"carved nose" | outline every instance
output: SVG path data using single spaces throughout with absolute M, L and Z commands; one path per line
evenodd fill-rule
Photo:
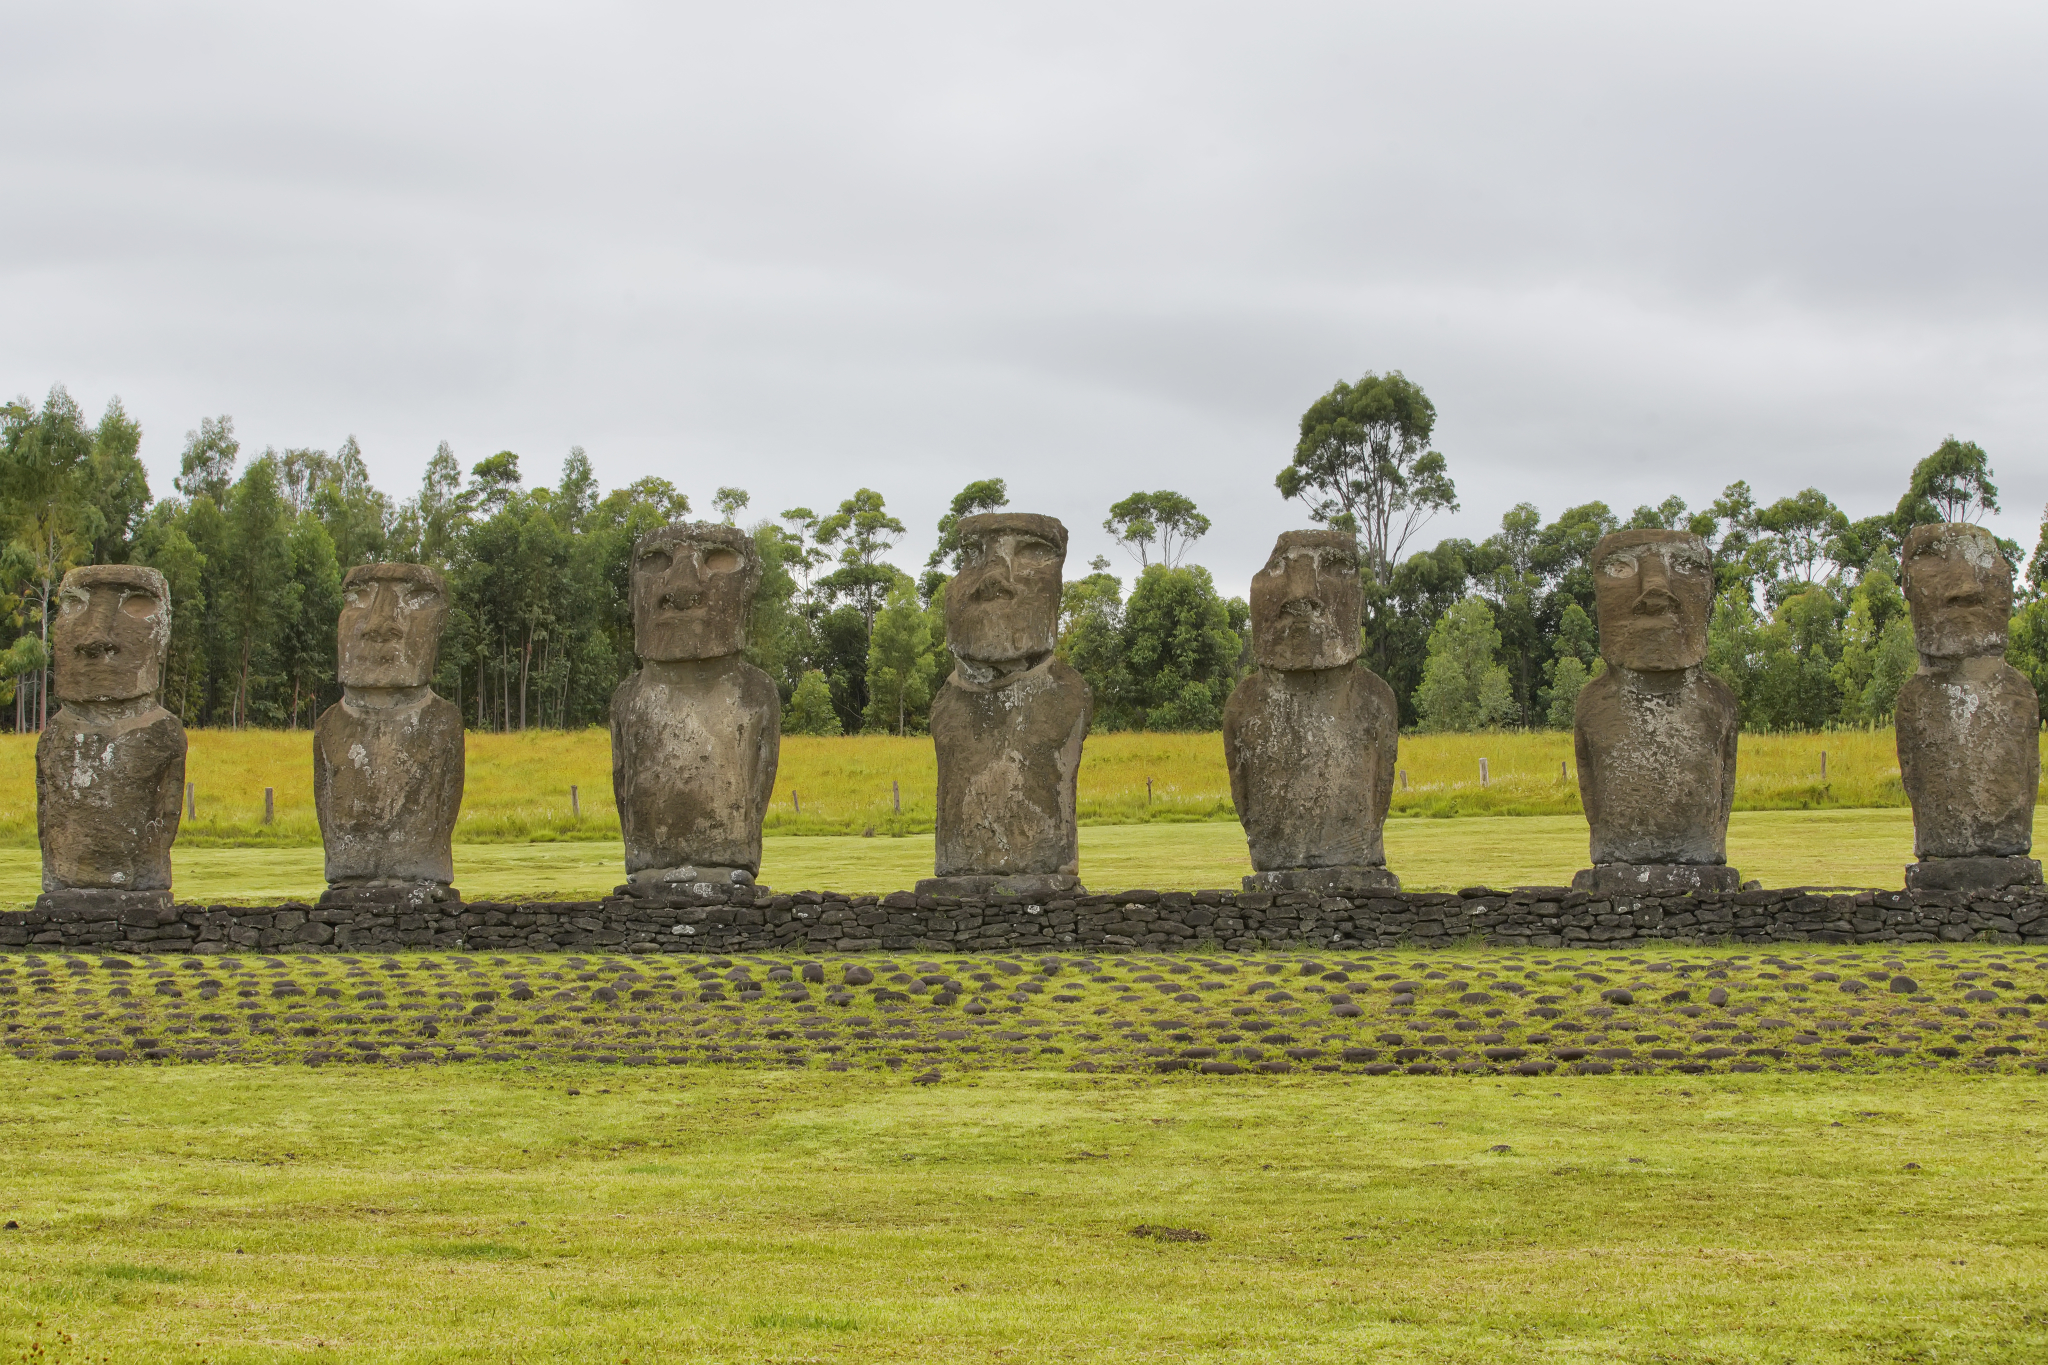
M 1283 610 L 1286 614 L 1297 617 L 1310 617 L 1322 614 L 1324 606 L 1320 599 L 1312 596 L 1304 596 L 1291 599 L 1284 604 Z
M 120 652 L 117 644 L 111 639 L 102 637 L 85 641 L 76 647 L 75 653 L 89 659 L 102 659 L 112 657 Z
M 681 611 L 693 610 L 702 605 L 704 600 L 704 594 L 700 592 L 672 590 L 663 594 L 659 605 L 666 609 Z
M 1653 584 L 1640 594 L 1633 607 L 1637 614 L 1663 614 L 1676 611 L 1680 604 L 1675 596 L 1659 584 Z
M 971 595 L 971 600 L 979 602 L 1014 599 L 1016 592 L 1006 576 L 990 575 L 983 578 Z
M 383 616 L 375 619 L 361 631 L 361 638 L 375 643 L 397 642 L 403 639 L 404 633 L 397 622 L 388 616 Z
M 1945 605 L 1957 607 L 1980 606 L 1986 600 L 1980 585 L 1951 591 L 1944 598 Z

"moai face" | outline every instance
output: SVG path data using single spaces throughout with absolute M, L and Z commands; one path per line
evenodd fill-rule
M 1282 533 L 1266 565 L 1252 579 L 1250 603 L 1255 656 L 1260 667 L 1284 671 L 1324 669 L 1351 663 L 1359 654 L 1362 596 L 1356 540 L 1344 532 L 1305 530 Z
M 1696 666 L 1705 659 L 1713 585 L 1711 560 L 1703 540 L 1686 532 L 1645 529 L 1613 533 L 1600 540 L 1593 557 L 1601 653 L 1610 666 L 1641 672 L 1668 672 Z
M 442 576 L 425 566 L 406 564 L 374 564 L 355 567 L 348 572 L 343 585 L 344 604 L 338 622 L 338 679 L 344 687 L 377 688 L 408 688 L 428 685 L 437 663 L 438 647 L 450 604 Z
M 643 536 L 635 548 L 631 571 L 636 651 L 643 660 L 669 662 L 720 657 L 739 652 L 743 647 L 749 607 L 762 572 L 759 557 L 751 537 L 736 528 L 706 523 L 678 523 Z
M 964 517 L 958 522 L 963 566 L 945 591 L 947 645 L 958 657 L 979 663 L 998 664 L 1037 659 L 1052 652 L 1056 642 L 1067 534 L 1063 524 L 1053 517 L 1020 513 L 992 513 Z
M 1918 526 L 1908 534 L 1901 550 L 1902 584 L 1909 604 L 1918 652 L 1936 658 L 2002 656 L 2006 650 L 2013 599 L 2013 571 L 1987 529 L 1965 523 Z
M 70 570 L 62 581 L 51 639 L 55 690 L 60 701 L 84 703 L 123 701 L 153 695 L 158 689 L 163 658 L 170 637 L 171 613 L 166 579 L 155 569 L 123 565 L 96 565 Z

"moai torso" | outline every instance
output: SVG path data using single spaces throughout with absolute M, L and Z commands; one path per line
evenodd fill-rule
M 2029 853 L 2040 772 L 2038 697 L 2027 679 L 2004 661 L 2012 602 L 2012 571 L 1990 534 L 1978 526 L 1962 523 L 1915 527 L 1901 549 L 1902 576 L 1921 659 L 1921 670 L 1904 682 L 1897 701 L 1895 727 L 1902 781 L 1913 807 L 1916 855 L 1924 859 L 2012 857 Z
M 1327 670 L 1285 671 L 1259 669 L 1237 687 L 1225 708 L 1224 736 L 1233 800 L 1250 846 L 1252 866 L 1260 871 L 1341 866 L 1384 866 L 1383 828 L 1390 802 L 1398 733 L 1397 702 L 1390 686 L 1371 671 L 1355 663 Z
M 430 684 L 450 603 L 441 575 L 423 565 L 373 564 L 352 567 L 342 583 L 344 604 L 337 627 L 338 669 L 345 697 L 320 716 L 314 731 L 314 796 L 325 852 L 325 877 L 336 893 L 370 894 L 376 888 L 411 887 L 427 899 L 443 899 L 453 878 L 452 839 L 466 779 L 464 733 L 459 708 L 432 692 Z
M 613 777 L 625 844 L 627 873 L 692 868 L 701 873 L 686 880 L 709 880 L 718 874 L 705 869 L 759 871 L 763 823 L 779 757 L 780 696 L 768 675 L 734 655 L 708 660 L 646 665 L 618 688 L 612 703 Z
M 460 809 L 465 779 L 464 727 L 458 707 L 446 699 L 430 694 L 405 705 L 371 708 L 353 706 L 346 699 L 325 711 L 315 726 L 313 791 L 325 849 L 325 877 L 332 886 L 353 886 L 423 882 L 447 884 L 453 881 L 452 837 Z
M 1077 776 L 1092 701 L 1087 684 L 1071 666 L 1051 656 L 999 685 L 978 685 L 957 673 L 942 687 L 931 708 L 931 729 L 938 759 L 935 872 L 939 875 L 1072 874 L 1078 871 Z
M 1590 852 L 1595 868 L 1608 864 L 1716 866 L 1724 864 L 1726 830 L 1734 792 L 1739 710 L 1733 691 L 1703 668 L 1712 591 L 1711 562 L 1701 539 L 1686 533 L 1643 528 L 1604 536 L 1592 557 L 1602 654 L 1608 670 L 1586 684 L 1577 701 L 1574 725 L 1579 787 L 1590 830 Z
M 51 635 L 55 692 L 62 705 L 38 740 L 36 753 L 39 838 L 45 891 L 167 892 L 172 880 L 170 853 L 179 827 L 187 744 L 182 724 L 158 702 L 158 678 L 171 627 L 167 583 L 156 570 L 132 566 L 100 565 L 71 570 L 63 579 Z
M 1736 698 L 1727 685 L 1699 666 L 1674 679 L 1613 668 L 1584 686 L 1575 713 L 1575 744 L 1580 792 L 1591 831 L 1591 858 L 1594 863 L 1720 864 L 1725 861 L 1726 830 L 1733 797 L 1739 720 Z
M 1268 562 L 1251 581 L 1251 622 L 1258 669 L 1236 687 L 1224 709 L 1223 738 L 1233 800 L 1249 844 L 1252 864 L 1259 872 L 1384 866 L 1383 827 L 1390 802 L 1398 742 L 1398 706 L 1393 691 L 1380 677 L 1358 663 L 1361 592 L 1355 540 L 1339 531 L 1296 531 L 1281 535 Z
M 180 823 L 187 743 L 183 726 L 153 699 L 142 709 L 125 715 L 117 708 L 66 704 L 44 730 L 37 743 L 38 832 L 43 852 L 43 886 L 46 891 L 87 888 L 130 891 L 167 890 L 171 885 L 171 851 Z
M 730 526 L 683 522 L 649 534 L 636 545 L 631 573 L 636 645 L 644 666 L 616 690 L 611 709 L 614 790 L 624 838 L 629 884 L 651 892 L 671 883 L 750 883 L 760 869 L 761 833 L 778 765 L 781 715 L 779 694 L 770 677 L 741 658 L 747 612 L 762 569 L 752 538 Z

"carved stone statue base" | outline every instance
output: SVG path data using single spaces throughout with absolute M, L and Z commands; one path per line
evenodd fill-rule
M 1931 891 L 1985 891 L 2017 886 L 2037 886 L 2043 884 L 2043 866 L 2040 860 L 2022 856 L 1980 856 L 1967 857 L 1926 858 L 1905 867 L 1905 885 L 1908 890 Z
M 347 908 L 370 907 L 391 907 L 395 909 L 421 909 L 428 905 L 452 905 L 461 903 L 460 892 L 450 884 L 427 881 L 411 881 L 371 885 L 332 886 L 319 897 L 317 904 L 321 907 Z
M 80 913 L 93 918 L 101 918 L 111 914 L 130 922 L 157 924 L 159 915 L 169 915 L 173 908 L 172 892 L 168 890 L 133 891 L 98 888 L 69 888 L 47 891 L 38 896 L 34 907 L 41 912 Z M 131 921 L 130 916 L 143 917 Z
M 1670 895 L 1698 891 L 1739 891 L 1742 885 L 1739 870 L 1724 864 L 1633 864 L 1616 862 L 1601 864 L 1576 872 L 1572 889 L 1598 894 Z
M 1256 872 L 1243 878 L 1243 890 L 1250 892 L 1273 892 L 1306 891 L 1332 895 L 1362 892 L 1399 892 L 1400 878 L 1383 866 L 1336 866 L 1331 867 L 1287 869 Z
M 963 898 L 972 898 L 993 895 L 1014 896 L 1031 900 L 1072 898 L 1089 895 L 1076 874 L 1054 873 L 1021 873 L 941 876 L 921 879 L 915 884 L 916 894 Z
M 672 892 L 684 892 L 703 885 L 722 890 L 738 885 L 757 885 L 754 873 L 744 868 L 697 864 L 688 866 L 643 869 L 629 873 L 625 895 L 656 897 Z

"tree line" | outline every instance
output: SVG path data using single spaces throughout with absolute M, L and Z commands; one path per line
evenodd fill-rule
M 163 701 L 190 726 L 304 728 L 340 695 L 333 671 L 341 577 L 353 565 L 389 559 L 430 564 L 446 574 L 454 601 L 434 685 L 480 730 L 603 725 L 613 689 L 634 668 L 628 552 L 644 532 L 694 513 L 690 496 L 659 477 L 603 491 L 584 451 L 572 447 L 551 485 L 528 484 L 517 453 L 502 450 L 465 468 L 445 442 L 427 462 L 418 490 L 401 501 L 375 488 L 353 437 L 333 449 L 269 448 L 246 459 L 229 417 L 208 418 L 186 435 L 171 496 L 153 498 L 138 454 L 142 433 L 116 399 L 94 423 L 60 385 L 39 405 L 23 398 L 0 409 L 0 705 L 13 705 L 16 731 L 37 730 L 48 716 L 50 599 L 66 568 L 96 562 L 149 564 L 166 575 L 174 609 Z M 1972 444 L 1950 440 L 1916 467 L 1894 513 L 1852 522 L 1814 488 L 1761 505 L 1742 482 L 1696 513 L 1675 497 L 1622 518 L 1598 501 L 1568 509 L 1549 523 L 1528 503 L 1509 510 L 1494 536 L 1408 549 L 1432 515 L 1459 506 L 1446 459 L 1431 447 L 1435 413 L 1422 389 L 1397 372 L 1339 384 L 1304 412 L 1295 451 L 1275 483 L 1313 519 L 1359 535 L 1366 604 L 1362 655 L 1401 698 L 1403 725 L 1433 729 L 1568 726 L 1578 688 L 1599 670 L 1589 554 L 1601 535 L 1624 526 L 1686 527 L 1709 541 L 1717 577 L 1709 665 L 1734 686 L 1753 729 L 1882 723 L 1915 659 L 1897 579 L 1898 544 L 1912 525 L 1997 509 L 1988 458 Z M 938 542 L 915 578 L 890 558 L 907 531 L 875 489 L 747 522 L 764 561 L 746 651 L 779 685 L 790 733 L 920 732 L 951 662 L 944 645 L 943 592 L 958 559 L 960 518 L 1009 505 L 1004 481 L 986 478 L 963 487 L 937 524 Z M 1102 525 L 1138 568 L 1129 589 L 1099 556 L 1065 585 L 1058 651 L 1090 681 L 1100 729 L 1214 730 L 1231 689 L 1251 666 L 1247 605 L 1187 558 L 1212 525 L 1189 498 L 1165 489 L 1118 500 Z M 2048 694 L 2048 541 L 2029 557 L 2012 658 Z M 740 525 L 752 501 L 743 488 L 715 489 L 707 514 Z

